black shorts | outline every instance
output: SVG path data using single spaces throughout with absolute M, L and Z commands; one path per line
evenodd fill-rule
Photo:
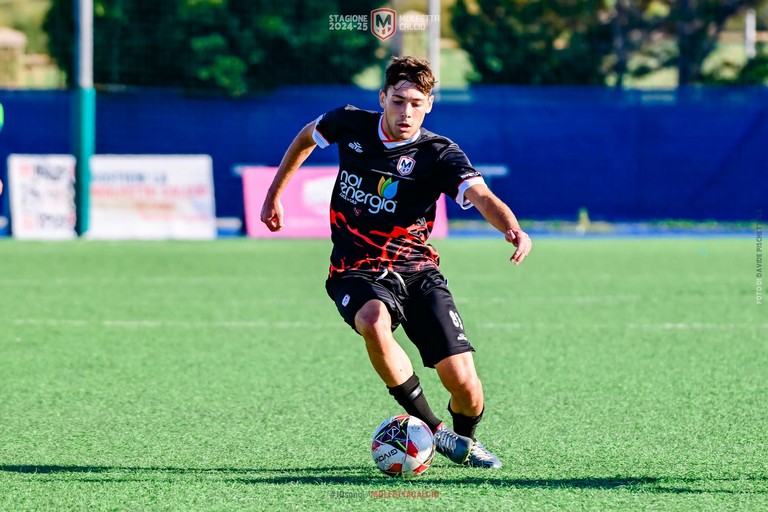
M 419 350 L 424 366 L 431 367 L 449 356 L 474 350 L 467 339 L 462 321 L 443 275 L 436 268 L 408 273 L 346 271 L 329 278 L 326 282 L 326 289 L 346 323 L 355 329 L 354 315 L 370 300 L 379 300 L 385 304 L 391 314 L 393 331 L 401 324 L 409 338 Z

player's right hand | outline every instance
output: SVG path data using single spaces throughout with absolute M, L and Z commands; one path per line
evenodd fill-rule
M 275 232 L 283 228 L 283 215 L 284 217 L 283 207 L 279 199 L 271 201 L 266 199 L 262 207 L 260 218 L 270 231 Z

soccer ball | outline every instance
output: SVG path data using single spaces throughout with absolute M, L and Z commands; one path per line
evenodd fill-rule
M 372 456 L 376 465 L 381 471 L 390 476 L 410 478 L 424 473 L 429 467 L 433 460 L 435 453 L 434 437 L 429 427 L 421 420 L 415 417 L 407 415 L 397 415 L 389 418 L 380 424 L 373 435 L 372 444 Z

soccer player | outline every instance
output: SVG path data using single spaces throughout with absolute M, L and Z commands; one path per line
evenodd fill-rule
M 431 111 L 434 98 L 431 92 L 436 81 L 427 62 L 409 56 L 392 58 L 386 69 L 384 87 L 379 93 L 381 112 L 361 110 L 349 105 L 331 110 L 305 126 L 287 149 L 262 206 L 261 219 L 272 232 L 284 226 L 284 210 L 279 198 L 290 178 L 315 148 L 337 144 L 340 166 L 329 205 L 333 247 L 326 289 L 344 320 L 363 338 L 372 365 L 392 395 L 407 413 L 422 419 L 434 432 L 437 451 L 456 463 L 475 467 L 500 468 L 502 463 L 475 438 L 475 431 L 484 411 L 483 389 L 475 368 L 471 347 L 461 318 L 439 267 L 438 252 L 426 242 L 433 228 L 437 200 L 444 193 L 466 209 L 473 206 L 517 248 L 510 259 L 517 265 L 523 262 L 533 245 L 508 206 L 491 192 L 461 149 L 453 141 L 422 128 L 425 115 Z M 424 365 L 434 368 L 451 397 L 447 407 L 454 423 L 451 430 L 431 410 L 409 358 L 392 334 L 400 324 L 418 349 Z

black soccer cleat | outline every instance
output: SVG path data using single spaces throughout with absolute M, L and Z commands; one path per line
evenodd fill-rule
M 497 469 L 502 467 L 502 463 L 494 454 L 489 451 L 478 441 L 474 441 L 467 460 L 466 465 L 473 467 L 492 469 Z
M 436 451 L 450 459 L 453 462 L 457 464 L 466 464 L 470 458 L 475 442 L 472 438 L 459 435 L 442 423 L 435 432 L 434 437 Z

